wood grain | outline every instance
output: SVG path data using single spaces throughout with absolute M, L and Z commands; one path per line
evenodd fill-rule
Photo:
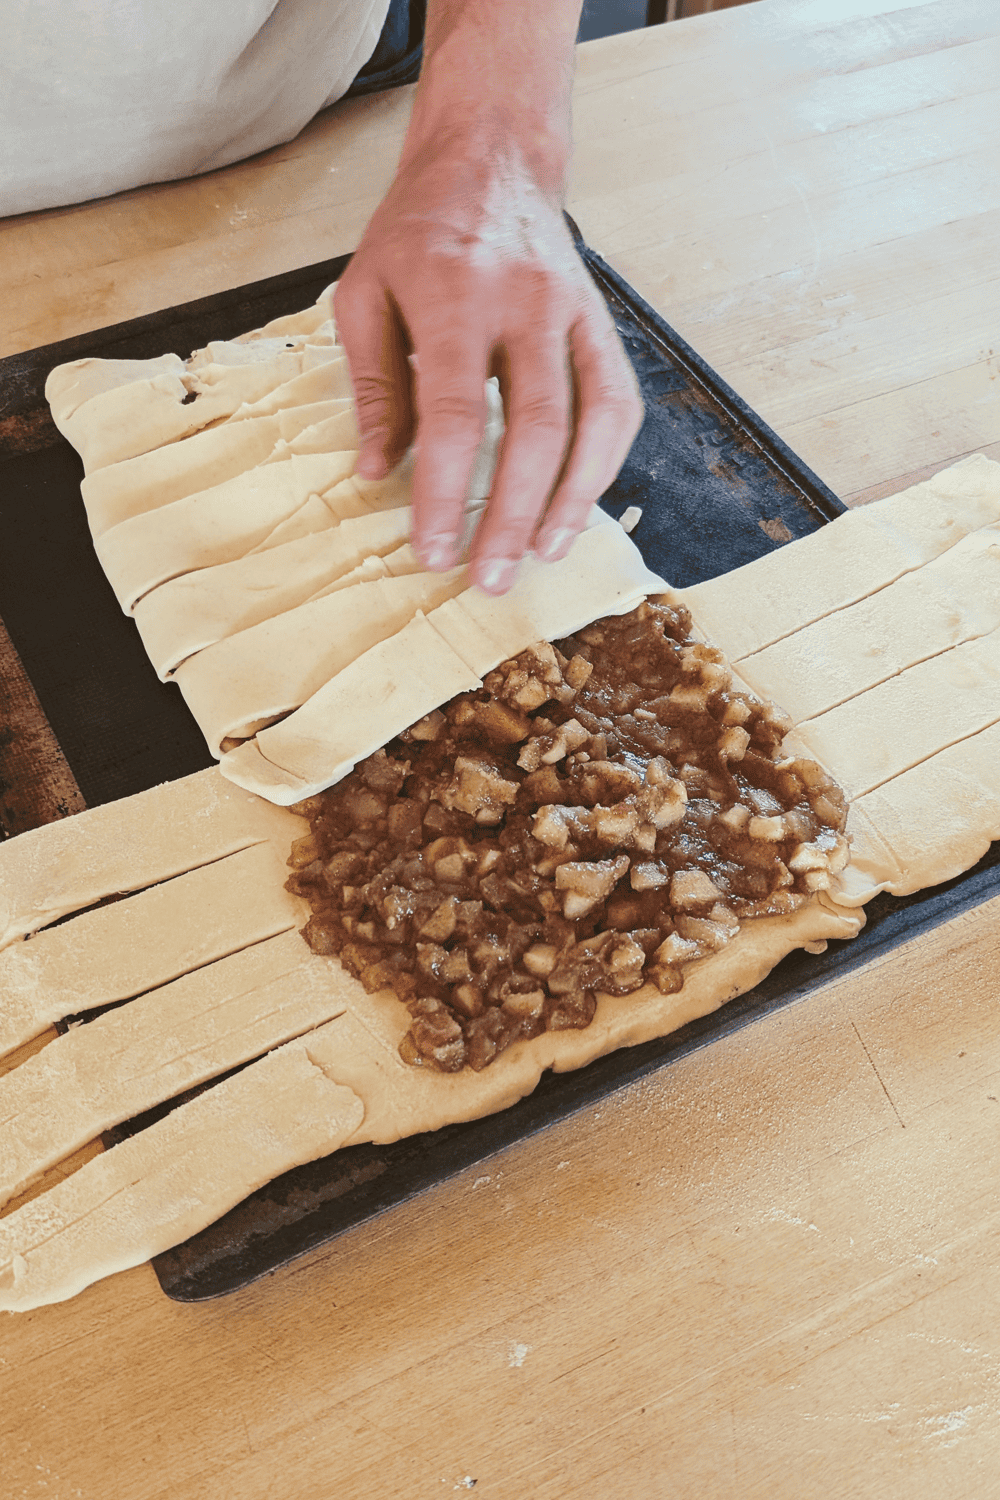
M 1000 1437 L 1000 1327 L 994 1311 L 997 1219 L 994 1165 L 1000 1106 L 1000 902 L 990 903 L 797 1006 L 700 1053 L 226 1301 L 193 1307 L 167 1302 L 146 1266 L 0 1327 L 0 1445 L 4 1500 L 298 1500 L 315 1495 L 434 1497 L 469 1491 L 501 1500 L 669 1496 L 671 1500 L 889 1500 L 918 1495 L 984 1500 Z M 587 236 L 846 499 L 858 504 L 911 483 L 976 448 L 1000 458 L 997 352 L 999 10 L 987 0 L 762 0 L 580 48 L 575 101 L 577 150 L 570 207 Z M 6 353 L 350 250 L 389 180 L 405 126 L 409 90 L 330 110 L 288 146 L 208 177 L 0 224 Z
M 86 804 L 3 624 L 0 619 L 0 832 L 6 837 L 83 810 Z

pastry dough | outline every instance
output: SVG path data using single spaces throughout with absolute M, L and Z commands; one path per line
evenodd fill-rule
M 805 722 L 786 738 L 785 748 L 794 754 L 797 749 L 828 767 L 836 765 L 838 781 L 850 799 L 859 798 L 949 745 L 1000 721 L 1000 629 L 921 662 Z
M 217 486 L 132 517 L 102 533 L 96 543 L 97 555 L 123 609 L 130 613 L 138 599 L 170 578 L 239 558 L 271 537 L 279 525 L 294 515 L 313 495 L 320 496 L 352 474 L 357 454 L 352 449 L 322 456 L 290 457 L 290 461 L 263 465 L 238 475 Z M 336 514 L 331 511 L 328 524 L 335 524 Z
M 845 516 L 818 532 L 725 576 L 672 596 L 692 609 L 702 634 L 739 662 L 738 673 L 751 689 L 781 702 L 796 725 L 783 747 L 819 760 L 850 795 L 851 864 L 837 879 L 838 901 L 861 905 L 883 889 L 899 896 L 951 878 L 976 861 L 998 834 L 998 774 L 990 758 L 1000 717 L 1000 599 L 998 587 L 1000 464 L 975 454 L 918 486 Z M 853 518 L 863 516 L 870 536 L 885 538 L 885 554 L 877 570 L 873 554 L 851 560 L 849 540 L 859 534 Z M 781 567 L 787 570 L 788 586 L 777 604 Z M 829 593 L 830 578 L 839 580 L 840 596 Z M 895 572 L 904 555 L 910 566 Z
M 159 675 L 175 675 L 211 749 L 236 783 L 285 804 L 345 773 L 355 761 L 461 688 L 477 686 L 482 673 L 539 638 L 557 639 L 605 612 L 625 612 L 664 583 L 648 571 L 625 533 L 596 510 L 591 525 L 608 524 L 578 540 L 567 558 L 544 569 L 529 559 L 513 592 L 499 604 L 466 587 L 455 601 L 456 580 L 413 570 L 413 556 L 401 553 L 409 521 L 410 456 L 384 481 L 363 481 L 352 475 L 355 451 L 332 452 L 344 413 L 311 403 L 318 379 L 340 375 L 347 387 L 346 365 L 293 334 L 283 351 L 261 337 L 262 359 L 245 361 L 243 347 L 215 346 L 196 353 L 180 373 L 173 367 L 126 381 L 88 366 L 87 381 L 107 386 L 76 405 L 63 399 L 71 371 L 54 371 L 51 388 L 58 421 L 84 456 L 89 472 L 82 489 L 98 553 L 123 608 L 131 610 Z M 485 430 L 474 461 L 466 503 L 472 508 L 488 494 L 502 430 L 502 407 L 496 382 L 484 386 Z M 397 663 L 419 637 L 431 655 L 403 685 Z M 375 650 L 389 632 L 404 633 L 388 653 Z M 409 629 L 417 612 L 428 613 L 430 628 Z M 197 432 L 196 408 L 218 426 Z M 371 566 L 371 557 L 389 556 L 384 568 Z M 183 405 L 182 390 L 198 398 Z
M 303 405 L 305 397 L 317 402 L 351 397 L 352 391 L 346 359 L 325 350 L 318 371 L 313 361 L 306 365 L 302 346 L 267 350 L 267 359 L 239 363 L 198 363 L 191 368 L 153 359 L 144 375 L 137 370 L 143 362 L 110 362 L 118 368 L 108 373 L 96 359 L 76 362 L 77 382 L 70 382 L 74 366 L 57 367 L 56 379 L 45 388 L 56 425 L 79 452 L 88 473 L 174 443 L 238 412 L 244 417 L 250 408 L 265 412 Z M 126 364 L 135 378 L 117 380 Z
M 342 778 L 361 759 L 456 693 L 479 687 L 484 673 L 539 639 L 559 638 L 602 614 L 625 613 L 664 583 L 647 568 L 621 528 L 596 520 L 578 539 L 564 563 L 544 565 L 528 557 L 513 590 L 499 601 L 472 588 L 412 621 L 396 634 L 355 659 L 288 717 L 223 755 L 222 770 L 231 780 L 288 806 Z
M 335 537 L 329 529 L 289 540 L 237 560 L 176 578 L 142 599 L 135 608 L 136 623 L 149 657 L 162 679 L 166 680 L 181 662 L 209 646 L 290 610 L 336 584 L 346 585 L 363 579 L 349 577 L 355 568 L 351 538 Z M 391 555 L 400 551 L 391 541 L 408 523 L 408 512 L 388 511 L 382 539 L 371 537 L 375 557 L 383 544 Z M 399 571 L 419 571 L 421 566 L 408 548 L 411 566 Z M 387 576 L 391 569 L 388 565 L 371 576 Z
M 882 589 L 907 572 L 941 555 L 971 532 L 1000 522 L 1000 465 L 975 454 L 921 484 L 871 505 L 846 512 L 833 522 L 734 571 L 677 593 L 677 597 L 687 605 L 702 631 L 725 650 L 732 665 L 806 625 Z M 794 547 L 794 567 L 787 562 L 788 545 Z
M 357 658 L 407 624 L 418 611 L 431 610 L 467 585 L 467 573 L 463 567 L 442 574 L 418 573 L 363 583 L 315 598 L 200 651 L 177 668 L 175 678 L 214 755 L 222 755 L 229 743 L 248 739 L 270 723 L 291 713 Z
M 739 662 L 739 673 L 757 694 L 780 703 L 797 724 L 812 719 L 933 656 L 1000 628 L 1000 524 L 975 531 L 933 561 L 906 574 L 883 590 L 796 631 Z
M 108 1129 L 256 1057 L 338 1015 L 346 1009 L 345 991 L 354 984 L 338 964 L 310 954 L 297 931 L 291 930 L 179 978 L 62 1035 L 4 1077 L 0 1093 L 0 1125 L 4 1146 L 0 1161 L 0 1206 L 22 1191 L 42 1173 Z
M 688 966 L 682 991 L 665 996 L 651 983 L 623 998 L 600 995 L 594 1020 L 582 1030 L 550 1032 L 512 1044 L 481 1072 L 465 1069 L 452 1075 L 403 1063 L 397 1049 L 413 1019 L 391 991 L 368 997 L 356 982 L 345 1014 L 322 1031 L 309 1049 L 331 1077 L 355 1089 L 365 1102 L 365 1118 L 349 1143 L 368 1141 L 385 1143 L 456 1121 L 475 1119 L 508 1107 L 533 1090 L 544 1070 L 570 1071 L 614 1050 L 653 1039 L 708 1013 L 757 984 L 789 952 L 809 944 L 855 937 L 864 923 L 863 913 L 815 898 L 789 917 L 748 920 L 726 947 Z
M 849 810 L 848 829 L 854 844 L 851 863 L 841 880 L 852 877 L 852 886 L 844 885 L 844 893 L 853 896 L 853 881 L 858 881 L 865 900 L 882 888 L 900 896 L 953 878 L 976 863 L 992 842 L 1000 837 L 1000 722 L 961 740 L 860 797 Z M 888 848 L 896 868 L 888 867 L 882 848 Z M 874 844 L 873 830 L 877 830 L 878 844 Z
M 138 1264 L 211 1223 L 248 1194 L 282 1172 L 334 1150 L 354 1133 L 363 1117 L 363 1104 L 348 1088 L 337 1085 L 310 1059 L 308 1041 L 296 1041 L 278 1050 L 168 1114 L 164 1119 L 85 1164 L 81 1169 L 0 1221 L 0 1309 L 24 1310 L 68 1298 L 99 1278 Z
M 111 895 L 150 887 L 268 840 L 282 856 L 292 840 L 308 831 L 306 820 L 233 786 L 212 769 L 161 785 L 130 798 L 91 809 L 0 843 L 0 949 L 74 911 L 81 911 Z
M 348 448 L 347 437 L 356 432 L 355 420 L 347 402 L 329 402 L 241 422 L 221 425 L 196 434 L 187 440 L 121 462 L 86 476 L 80 488 L 95 541 L 113 526 L 169 502 L 209 489 L 262 463 L 283 461 L 297 451 L 311 452 L 308 435 L 310 428 L 324 429 L 324 450 Z
M 0 989 L 4 1002 L 0 1018 L 0 1056 L 26 1042 L 63 1017 L 138 995 L 216 959 L 300 925 L 308 909 L 282 887 L 286 873 L 279 853 L 268 843 L 261 843 L 114 903 L 84 913 L 68 923 L 50 927 L 0 953 Z

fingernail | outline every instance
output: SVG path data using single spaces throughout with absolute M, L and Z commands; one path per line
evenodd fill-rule
M 575 539 L 577 533 L 569 528 L 558 528 L 543 537 L 535 549 L 537 556 L 548 562 L 554 562 L 565 556 Z
M 517 575 L 519 564 L 517 560 L 506 558 L 490 558 L 484 560 L 476 570 L 476 581 L 483 590 L 491 594 L 500 595 L 508 591 L 513 584 Z
M 384 455 L 379 449 L 363 450 L 356 463 L 355 473 L 356 477 L 366 480 L 375 480 L 385 477 L 387 467 Z
M 414 549 L 426 568 L 432 571 L 444 571 L 454 566 L 456 561 L 455 550 L 456 538 L 454 534 L 439 534 L 414 543 Z

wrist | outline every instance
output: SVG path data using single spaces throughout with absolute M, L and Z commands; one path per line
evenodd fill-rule
M 533 6 L 535 26 L 527 30 L 517 25 L 518 0 L 509 0 L 509 6 L 490 5 L 485 15 L 472 0 L 450 26 L 430 27 L 421 76 L 400 165 L 426 153 L 467 161 L 474 166 L 526 173 L 546 196 L 557 202 L 562 201 L 571 151 L 570 97 L 576 24 L 549 27 L 549 35 L 537 23 L 537 0 Z

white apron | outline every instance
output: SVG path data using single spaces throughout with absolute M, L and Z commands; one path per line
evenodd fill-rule
M 292 139 L 318 111 L 341 97 L 376 48 L 390 0 L 0 0 L 0 217 L 79 202 L 144 184 L 204 173 Z

